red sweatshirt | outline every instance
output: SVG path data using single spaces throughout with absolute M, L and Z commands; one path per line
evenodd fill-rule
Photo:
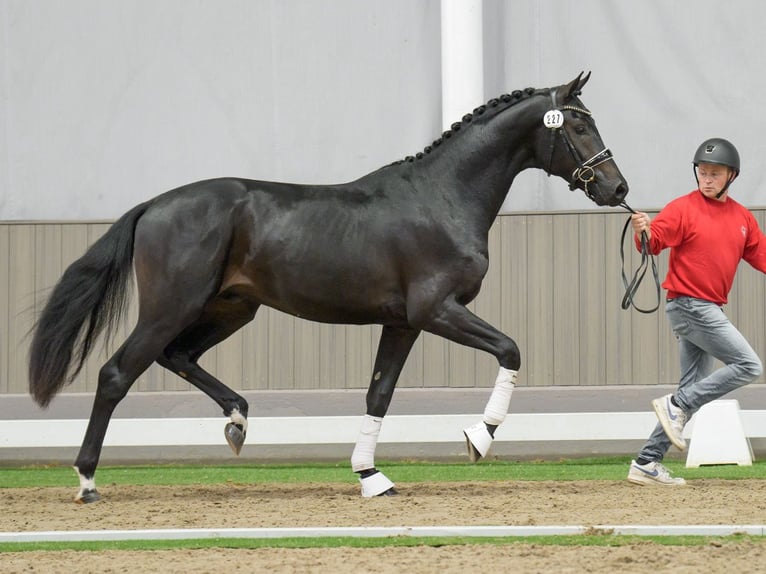
M 705 300 L 721 305 L 725 304 L 740 260 L 745 260 L 754 268 L 766 274 L 766 240 L 754 216 L 748 209 L 729 197 L 723 202 L 706 198 L 698 189 L 670 202 L 651 222 L 650 252 L 656 255 L 666 248 L 670 248 L 668 273 L 662 285 L 668 292 L 668 297 L 688 296 Z M 635 236 L 636 246 L 640 249 L 640 239 Z

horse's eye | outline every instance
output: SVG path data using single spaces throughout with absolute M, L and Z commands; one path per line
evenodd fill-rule
M 575 126 L 575 131 L 578 135 L 582 135 L 586 133 L 587 129 L 585 125 L 583 124 L 579 124 Z

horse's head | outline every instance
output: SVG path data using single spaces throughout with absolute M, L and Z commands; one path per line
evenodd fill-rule
M 628 191 L 628 184 L 618 168 L 610 151 L 603 142 L 591 114 L 582 103 L 578 97 L 590 76 L 589 72 L 585 77 L 582 73 L 570 83 L 550 90 L 550 106 L 541 121 L 543 136 L 539 139 L 538 158 L 543 168 L 550 174 L 558 175 L 568 181 L 572 190 L 578 188 L 584 191 L 587 196 L 597 204 L 615 206 L 622 203 Z

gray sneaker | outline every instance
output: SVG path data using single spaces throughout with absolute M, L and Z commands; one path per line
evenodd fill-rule
M 645 465 L 641 465 L 632 460 L 627 478 L 629 482 L 639 485 L 651 484 L 665 486 L 678 486 L 685 485 L 686 481 L 682 478 L 673 478 L 667 468 L 659 462 L 654 461 L 650 462 Z
M 652 400 L 652 406 L 662 427 L 670 441 L 678 448 L 682 451 L 686 451 L 687 445 L 686 440 L 682 437 L 683 430 L 688 418 L 686 412 L 672 404 L 671 400 L 672 394 L 668 394 L 660 398 Z

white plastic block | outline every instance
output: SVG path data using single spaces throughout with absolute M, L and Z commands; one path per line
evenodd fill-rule
M 753 461 L 752 447 L 744 431 L 738 400 L 717 400 L 702 406 L 688 424 L 693 425 L 691 431 L 691 439 L 688 451 L 686 463 L 686 468 L 694 468 L 704 465 L 736 464 L 742 466 L 751 466 Z

